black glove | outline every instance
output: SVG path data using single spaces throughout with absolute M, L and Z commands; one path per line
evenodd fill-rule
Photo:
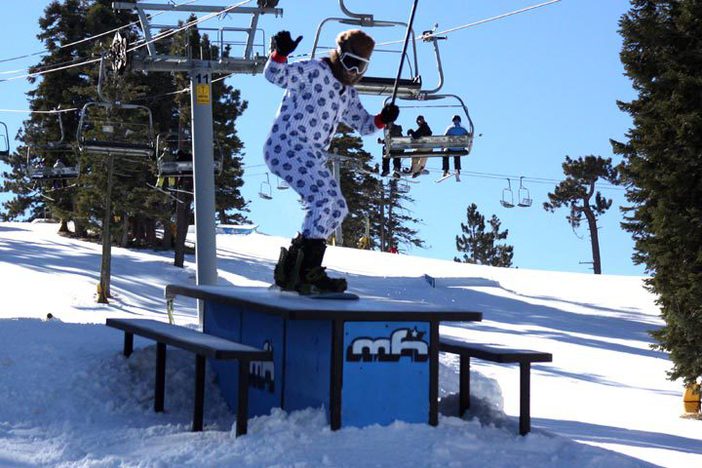
M 272 37 L 272 50 L 275 50 L 278 54 L 283 56 L 287 56 L 294 51 L 302 39 L 302 36 L 298 36 L 296 40 L 293 41 L 289 32 L 284 30 L 279 32 Z
M 392 123 L 398 118 L 399 114 L 399 108 L 394 104 L 386 104 L 383 108 L 380 113 L 380 119 L 383 123 L 387 125 Z

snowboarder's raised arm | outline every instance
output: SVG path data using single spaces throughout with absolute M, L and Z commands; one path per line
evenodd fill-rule
M 302 35 L 293 41 L 288 31 L 279 31 L 272 39 L 272 51 L 264 70 L 264 75 L 268 81 L 281 87 L 286 89 L 299 82 L 309 61 L 288 64 L 287 59 L 288 55 L 293 52 L 302 39 Z

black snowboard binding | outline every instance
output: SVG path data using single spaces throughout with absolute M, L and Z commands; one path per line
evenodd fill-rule
M 293 290 L 305 295 L 325 293 L 335 293 L 344 292 L 347 288 L 347 281 L 343 278 L 330 278 L 326 273 L 326 268 L 321 266 L 326 248 L 326 241 L 322 239 L 309 239 L 298 235 L 292 242 L 289 249 L 282 248 L 278 263 L 274 269 L 275 284 L 284 290 Z

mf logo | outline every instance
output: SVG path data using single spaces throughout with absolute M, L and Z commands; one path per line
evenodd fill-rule
M 251 361 L 249 365 L 249 385 L 261 389 L 267 389 L 267 392 L 274 393 L 275 389 L 275 384 L 274 365 L 273 361 Z M 272 346 L 270 341 L 266 340 L 263 346 L 263 350 L 272 352 Z
M 353 340 L 347 349 L 346 356 L 346 360 L 354 362 L 359 361 L 369 362 L 370 361 L 389 361 L 394 362 L 399 361 L 402 356 L 408 356 L 412 362 L 424 362 L 428 360 L 428 343 L 423 340 L 424 332 L 419 332 L 416 327 L 413 329 L 403 328 L 393 331 L 389 338 L 385 337 L 378 338 L 360 337 Z

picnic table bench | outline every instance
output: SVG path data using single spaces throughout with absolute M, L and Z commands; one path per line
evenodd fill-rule
M 236 436 L 246 434 L 248 419 L 248 392 L 250 366 L 260 367 L 259 362 L 272 361 L 271 352 L 212 335 L 205 334 L 198 331 L 149 319 L 128 319 L 108 318 L 105 325 L 125 331 L 123 353 L 127 358 L 132 354 L 134 334 L 157 341 L 156 354 L 156 365 L 154 411 L 161 413 L 164 409 L 166 351 L 167 345 L 195 353 L 195 392 L 192 431 L 199 431 L 203 429 L 205 370 L 206 358 L 217 360 L 239 360 Z
M 459 355 L 460 359 L 459 380 L 459 413 L 461 417 L 470 406 L 470 357 L 500 363 L 520 363 L 520 404 L 519 431 L 520 435 L 525 435 L 531 430 L 530 406 L 530 371 L 532 362 L 552 362 L 552 354 L 543 352 L 519 349 L 512 349 L 497 345 L 479 344 L 467 342 L 462 340 L 445 336 L 440 336 L 439 347 L 440 351 Z

